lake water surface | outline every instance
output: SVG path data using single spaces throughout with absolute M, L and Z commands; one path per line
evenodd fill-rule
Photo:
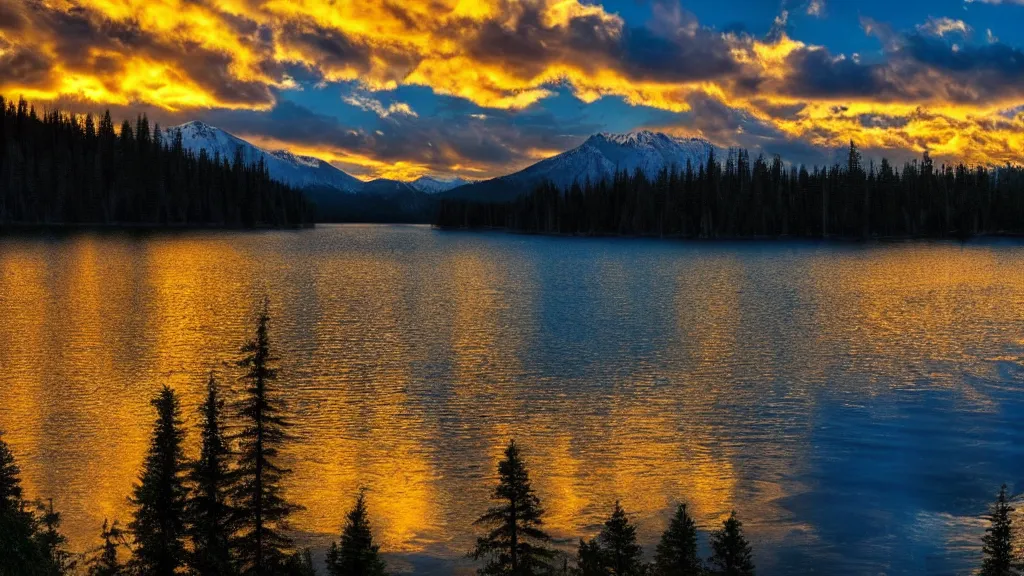
M 153 415 L 148 399 L 165 383 L 180 393 L 187 423 L 194 427 L 209 370 L 235 385 L 237 350 L 251 332 L 255 309 L 269 296 L 283 389 L 294 415 L 296 440 L 285 453 L 293 473 L 286 491 L 305 508 L 292 523 L 301 543 L 323 547 L 337 530 L 359 487 L 366 486 L 374 527 L 394 567 L 442 574 L 473 567 L 461 558 L 473 543 L 472 519 L 485 508 L 503 446 L 513 436 L 522 445 L 552 533 L 568 544 L 595 533 L 617 498 L 629 510 L 649 553 L 675 502 L 688 501 L 702 529 L 711 529 L 733 508 L 746 523 L 760 574 L 966 574 L 978 563 L 984 510 L 1004 481 L 1015 493 L 1024 489 L 1024 244 L 1011 242 L 874 244 L 762 243 L 694 243 L 607 239 L 570 239 L 442 232 L 415 226 L 323 226 L 303 232 L 193 232 L 148 235 L 92 234 L 0 238 L 0 427 L 19 460 L 29 497 L 52 497 L 76 551 L 93 546 L 104 518 L 128 519 L 127 499 L 146 449 Z M 187 445 L 193 453 L 199 437 L 191 428 Z

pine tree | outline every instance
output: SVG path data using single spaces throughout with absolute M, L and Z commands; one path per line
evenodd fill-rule
M 87 561 L 87 576 L 126 576 L 126 571 L 119 561 L 118 551 L 124 537 L 116 519 L 111 525 L 105 518 L 103 525 L 101 535 L 103 543 L 92 558 Z
M 658 576 L 700 576 L 703 572 L 702 563 L 698 555 L 697 544 L 697 529 L 694 520 L 689 515 L 685 504 L 680 504 L 656 548 L 655 564 Z
M 222 576 L 231 574 L 233 570 L 230 546 L 232 512 L 228 500 L 230 485 L 228 463 L 231 453 L 224 436 L 223 407 L 217 381 L 211 371 L 207 386 L 207 397 L 200 409 L 202 424 L 202 443 L 199 459 L 192 464 L 189 474 L 190 496 L 186 505 L 187 531 L 193 545 L 186 562 L 191 574 L 198 576 Z
M 20 470 L 8 445 L 0 437 L 0 513 L 16 511 L 20 509 L 22 504 L 22 489 L 20 483 Z
M 153 576 L 171 576 L 179 573 L 185 554 L 184 539 L 185 533 L 186 469 L 182 446 L 184 434 L 180 420 L 178 401 L 173 391 L 165 385 L 152 402 L 158 413 L 150 446 L 139 482 L 134 488 L 131 503 L 134 508 L 134 517 L 128 528 L 133 535 L 136 544 L 132 564 L 133 571 Z
M 542 573 L 550 568 L 549 564 L 554 555 L 546 545 L 550 540 L 550 536 L 542 530 L 544 512 L 540 500 L 533 491 L 525 464 L 514 441 L 510 441 L 505 451 L 505 458 L 498 464 L 499 482 L 490 498 L 499 504 L 491 508 L 476 520 L 475 524 L 490 527 L 486 535 L 479 537 L 475 548 L 470 555 L 475 561 L 487 557 L 487 563 L 478 572 L 482 575 L 503 575 L 524 576 Z
M 1011 514 L 1015 510 L 1009 505 L 1006 492 L 1007 487 L 1003 484 L 997 499 L 988 516 L 990 524 L 983 539 L 983 564 L 978 576 L 1015 576 L 1020 574 L 1013 548 L 1013 531 Z
M 71 567 L 60 561 L 63 553 L 60 545 L 64 539 L 55 530 L 60 517 L 54 515 L 42 522 L 38 519 L 23 498 L 20 480 L 20 471 L 7 444 L 0 437 L 0 576 L 53 576 L 66 573 Z
M 281 569 L 287 560 L 293 542 L 282 531 L 287 528 L 287 516 L 300 508 L 285 500 L 280 484 L 283 477 L 291 471 L 278 465 L 279 448 L 288 440 L 287 430 L 291 425 L 282 414 L 284 410 L 283 402 L 276 397 L 273 385 L 277 378 L 276 359 L 271 355 L 269 337 L 269 315 L 266 302 L 258 319 L 255 337 L 242 347 L 243 358 L 238 362 L 246 371 L 242 379 L 245 384 L 244 397 L 236 406 L 239 421 L 244 425 L 237 438 L 240 451 L 235 483 L 232 488 L 237 534 L 233 544 L 237 554 L 239 572 L 244 575 L 267 576 Z
M 353 508 L 347 515 L 346 523 L 343 529 L 340 541 L 340 546 L 332 542 L 326 561 L 328 572 L 331 576 L 382 576 L 386 574 L 386 564 L 379 556 L 379 546 L 374 544 L 366 507 L 364 493 L 360 492 Z
M 57 575 L 70 573 L 74 570 L 76 563 L 70 553 L 66 550 L 65 545 L 68 539 L 58 531 L 61 521 L 61 515 L 54 510 L 52 499 L 46 505 L 38 504 L 37 508 L 40 514 L 35 539 L 37 545 L 48 560 L 46 572 Z
M 608 572 L 605 559 L 600 544 L 593 538 L 588 541 L 580 540 L 578 547 L 576 561 L 576 567 L 573 573 L 577 576 L 607 576 Z
M 718 576 L 753 576 L 755 572 L 752 556 L 752 549 L 742 532 L 742 524 L 736 517 L 734 511 L 723 523 L 722 529 L 713 533 L 711 537 L 711 545 L 713 553 L 709 561 L 711 574 Z
M 317 576 L 313 563 L 311 551 L 308 548 L 292 553 L 288 558 L 282 571 L 282 576 Z
M 630 523 L 626 513 L 617 500 L 612 513 L 598 536 L 597 541 L 601 548 L 608 572 L 611 576 L 643 576 L 645 569 L 642 560 L 642 548 L 636 543 L 636 527 Z

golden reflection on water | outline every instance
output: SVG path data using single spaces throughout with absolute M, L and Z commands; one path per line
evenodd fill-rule
M 802 533 L 813 539 L 816 526 L 792 512 L 786 502 L 818 489 L 810 462 L 822 403 L 862 402 L 912 386 L 957 390 L 971 407 L 993 405 L 988 393 L 966 377 L 991 378 L 997 362 L 1015 362 L 1024 305 L 1024 251 L 1014 246 L 906 245 L 866 249 L 784 248 L 762 254 L 735 247 L 692 247 L 676 253 L 668 244 L 605 251 L 607 245 L 502 237 L 449 236 L 421 228 L 352 226 L 295 233 L 236 234 L 196 233 L 151 236 L 75 235 L 59 239 L 3 238 L 0 253 L 0 426 L 18 458 L 28 494 L 55 498 L 75 550 L 93 546 L 103 518 L 129 519 L 126 501 L 146 448 L 152 416 L 148 398 L 166 382 L 180 394 L 186 422 L 193 427 L 210 369 L 230 388 L 237 382 L 233 363 L 262 296 L 270 296 L 273 337 L 281 363 L 281 389 L 294 412 L 296 442 L 287 449 L 288 495 L 306 508 L 292 522 L 301 543 L 321 547 L 336 535 L 359 488 L 367 488 L 374 528 L 387 553 L 458 558 L 473 545 L 472 521 L 487 505 L 501 451 L 513 436 L 523 448 L 545 507 L 549 531 L 567 543 L 594 534 L 616 498 L 634 515 L 644 544 L 653 543 L 676 502 L 685 501 L 705 530 L 736 508 L 759 542 L 778 542 Z M 188 451 L 194 454 L 199 436 L 190 429 Z

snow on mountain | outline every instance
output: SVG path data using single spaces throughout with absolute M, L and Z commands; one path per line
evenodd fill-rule
M 645 130 L 622 134 L 601 133 L 592 136 L 578 147 L 539 162 L 519 172 L 487 181 L 456 189 L 451 192 L 452 196 L 481 198 L 486 195 L 493 199 L 510 199 L 527 191 L 538 183 L 547 180 L 563 188 L 570 186 L 576 181 L 583 185 L 588 179 L 594 182 L 613 176 L 617 170 L 625 170 L 631 173 L 638 167 L 649 176 L 653 176 L 664 167 L 676 166 L 681 170 L 685 169 L 688 161 L 695 168 L 706 162 L 713 145 L 706 140 L 698 138 L 682 138 Z
M 574 181 L 583 184 L 588 178 L 595 182 L 614 175 L 617 170 L 625 170 L 631 173 L 638 167 L 649 176 L 653 176 L 664 167 L 677 166 L 681 171 L 689 161 L 695 168 L 706 161 L 712 146 L 708 141 L 696 138 L 679 138 L 646 130 L 621 134 L 600 133 L 591 137 L 579 147 L 540 162 L 512 176 L 532 181 L 547 179 L 562 187 L 570 186 Z
M 436 178 L 427 176 L 423 176 L 409 183 L 413 188 L 421 192 L 429 194 L 434 194 L 447 191 L 470 183 L 470 181 L 457 177 L 449 179 Z
M 251 144 L 225 131 L 198 121 L 194 121 L 168 129 L 168 136 L 173 137 L 173 132 L 181 132 L 183 147 L 197 154 L 204 149 L 211 157 L 218 153 L 223 158 L 233 159 L 237 150 L 241 149 L 245 163 L 255 163 L 262 158 L 268 169 L 272 178 L 298 188 L 321 187 L 334 189 L 350 193 L 362 192 L 365 183 L 325 162 L 316 158 L 296 155 L 284 150 L 268 151 Z

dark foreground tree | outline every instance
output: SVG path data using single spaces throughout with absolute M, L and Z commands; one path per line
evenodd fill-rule
M 290 555 L 285 563 L 284 569 L 281 574 L 283 576 L 318 576 L 313 564 L 311 551 L 308 548 L 295 552 Z
M 273 387 L 278 375 L 270 349 L 268 308 L 266 303 L 258 318 L 255 337 L 241 348 L 243 357 L 238 364 L 245 369 L 243 398 L 236 406 L 238 419 L 242 426 L 237 438 L 240 450 L 235 482 L 231 494 L 235 509 L 234 525 L 237 529 L 233 544 L 237 556 L 239 572 L 244 575 L 269 576 L 283 570 L 292 549 L 292 540 L 285 535 L 288 515 L 300 508 L 285 499 L 281 485 L 282 478 L 291 471 L 279 465 L 279 449 L 288 439 L 287 430 L 291 425 L 283 415 L 285 406 Z
M 75 560 L 65 547 L 67 539 L 59 530 L 62 515 L 54 510 L 52 499 L 45 505 L 41 503 L 37 504 L 37 509 L 39 513 L 35 541 L 46 558 L 48 566 L 47 572 L 51 574 L 68 574 L 74 571 L 76 564 Z
M 1020 573 L 1013 547 L 1013 531 L 1011 514 L 1015 510 L 1009 504 L 1006 492 L 1006 486 L 1003 484 L 997 499 L 990 512 L 989 517 L 990 524 L 983 539 L 983 562 L 979 576 L 1016 576 Z
M 151 442 L 139 483 L 134 488 L 131 503 L 134 508 L 134 517 L 128 527 L 134 538 L 135 548 L 131 564 L 134 571 L 149 576 L 173 576 L 179 572 L 185 556 L 185 506 L 187 491 L 185 484 L 186 466 L 182 446 L 184 434 L 179 413 L 178 399 L 166 385 L 152 402 L 158 413 Z
M 33 512 L 33 506 L 24 500 L 20 480 L 20 471 L 8 446 L 0 437 L 0 576 L 57 576 L 69 573 L 72 567 L 68 556 L 62 547 L 64 539 L 57 530 L 60 517 L 49 507 L 41 520 Z
M 613 576 L 642 576 L 645 572 L 645 568 L 642 562 L 642 548 L 636 542 L 636 527 L 630 523 L 625 511 L 616 500 L 613 512 L 606 522 L 597 539 L 609 574 Z
M 379 546 L 374 544 L 363 492 L 360 492 L 353 508 L 347 515 L 346 522 L 341 535 L 340 545 L 332 542 L 326 561 L 328 573 L 332 576 L 384 576 L 386 572 L 386 565 L 379 555 Z
M 554 553 L 546 546 L 550 540 L 550 536 L 542 530 L 544 512 L 540 500 L 533 491 L 525 464 L 514 441 L 510 441 L 505 451 L 505 458 L 498 464 L 499 482 L 491 497 L 497 504 L 477 519 L 475 524 L 488 527 L 489 531 L 484 536 L 478 537 L 475 549 L 469 554 L 474 560 L 487 559 L 486 565 L 478 571 L 481 575 L 502 575 L 525 576 L 547 572 Z
M 608 572 L 602 549 L 595 537 L 588 541 L 580 540 L 578 547 L 576 561 L 576 568 L 573 573 L 577 576 L 607 576 Z
M 703 566 L 697 550 L 697 529 L 693 518 L 689 515 L 685 504 L 679 504 L 674 515 L 656 548 L 655 565 L 658 576 L 700 576 L 703 572 Z
M 103 542 L 101 546 L 87 562 L 87 576 L 126 576 L 126 571 L 119 560 L 118 553 L 124 537 L 117 521 L 110 523 L 105 519 L 103 525 L 101 535 Z
M 734 510 L 723 523 L 723 528 L 713 533 L 711 537 L 712 556 L 709 561 L 711 574 L 718 576 L 752 576 L 756 573 L 752 558 L 752 550 L 742 531 L 742 523 L 737 519 Z
M 229 540 L 232 533 L 231 519 L 232 515 L 228 500 L 230 481 L 228 465 L 231 453 L 224 435 L 223 404 L 216 379 L 211 372 L 207 386 L 207 398 L 200 408 L 202 427 L 202 443 L 199 459 L 191 465 L 189 476 L 191 492 L 186 507 L 188 525 L 186 529 L 193 545 L 186 562 L 191 574 L 195 576 L 226 576 L 234 573 Z

